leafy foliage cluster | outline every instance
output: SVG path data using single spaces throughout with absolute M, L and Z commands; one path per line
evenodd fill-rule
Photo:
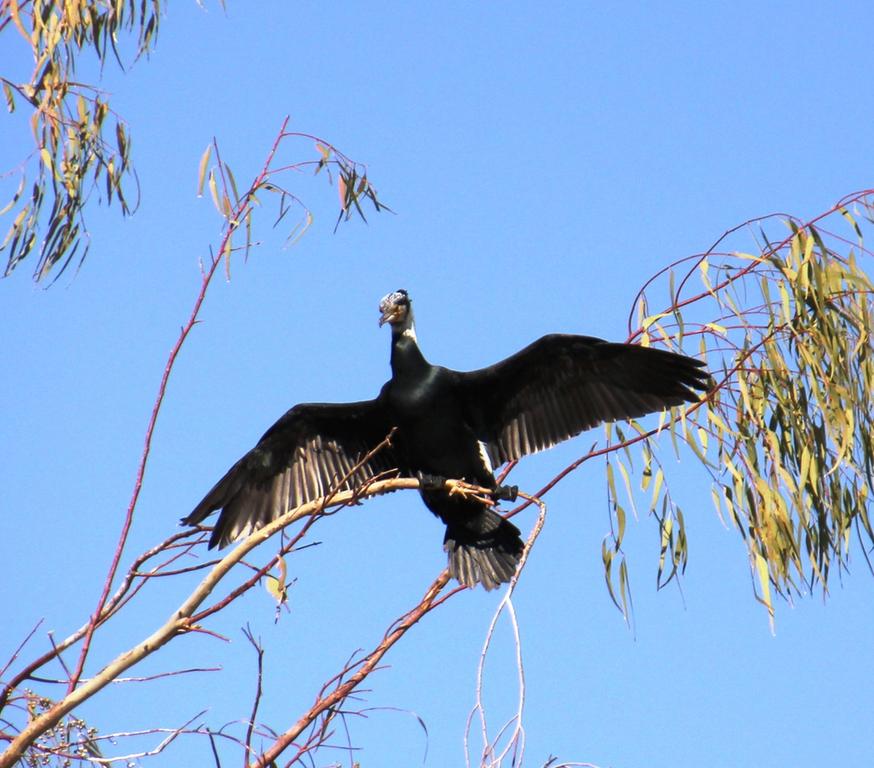
M 93 193 L 108 204 L 116 203 L 125 216 L 135 210 L 140 192 L 131 155 L 131 131 L 110 106 L 109 95 L 74 78 L 77 60 L 91 52 L 102 67 L 111 58 L 124 68 L 118 41 L 121 32 L 136 38 L 136 58 L 151 51 L 157 38 L 161 8 L 160 0 L 63 0 L 4 0 L 0 6 L 0 35 L 17 33 L 31 51 L 35 64 L 28 82 L 18 83 L 0 75 L 9 114 L 14 113 L 21 103 L 29 110 L 33 147 L 7 175 L 18 177 L 17 189 L 0 211 L 10 222 L 0 248 L 6 252 L 6 276 L 32 253 L 36 253 L 35 281 L 43 280 L 57 266 L 56 277 L 78 256 L 81 264 L 90 248 L 84 210 Z M 356 214 L 365 217 L 361 202 L 368 201 L 378 211 L 387 207 L 379 201 L 363 167 L 312 135 L 319 157 L 309 163 L 297 163 L 297 169 L 310 165 L 316 173 L 324 169 L 336 176 L 341 208 L 337 223 Z M 242 200 L 230 168 L 220 161 L 208 174 L 209 190 L 221 215 L 227 218 Z M 294 206 L 302 207 L 306 215 L 288 237 L 292 241 L 304 233 L 312 217 L 296 196 L 265 179 L 262 186 L 250 191 L 252 204 L 259 205 L 256 192 L 277 193 L 280 197 L 279 221 Z M 245 227 L 247 251 L 251 244 L 251 207 L 246 215 L 232 227 Z M 200 183 L 202 189 L 213 146 L 202 157 Z M 229 238 L 225 248 L 234 248 Z
M 874 412 L 871 405 L 874 377 L 871 301 L 874 287 L 864 265 L 873 255 L 864 245 L 863 228 L 874 222 L 874 199 L 869 191 L 852 195 L 809 223 L 779 215 L 753 220 L 725 234 L 710 250 L 676 263 L 649 281 L 636 300 L 638 328 L 629 335 L 644 344 L 661 343 L 673 348 L 697 344 L 697 351 L 709 361 L 717 381 L 707 408 L 693 408 L 648 433 L 634 423 L 635 436 L 628 438 L 619 425 L 608 429 L 608 440 L 615 433 L 624 452 L 613 458 L 625 483 L 625 496 L 634 504 L 631 445 L 640 443 L 642 468 L 640 484 L 660 529 L 659 585 L 666 583 L 687 565 L 688 547 L 683 513 L 671 497 L 653 439 L 664 425 L 670 431 L 675 451 L 681 442 L 689 447 L 711 475 L 715 507 L 742 535 L 758 585 L 758 596 L 773 617 L 772 591 L 788 598 L 817 588 L 827 590 L 830 571 L 849 568 L 853 533 L 868 567 L 874 539 L 870 511 L 874 479 Z M 627 566 L 621 549 L 626 514 L 608 461 L 608 492 L 615 517 L 613 535 L 602 547 L 608 585 L 616 603 L 627 612 L 629 603 Z M 669 309 L 650 315 L 651 295 L 666 283 Z M 729 250 L 730 239 L 753 236 L 759 251 Z
M 122 119 L 112 112 L 108 96 L 94 86 L 75 80 L 77 60 L 92 52 L 101 67 L 112 58 L 123 68 L 118 42 L 120 33 L 131 33 L 137 40 L 137 57 L 153 48 L 158 32 L 161 0 L 5 0 L 0 7 L 0 35 L 8 37 L 2 44 L 10 47 L 15 41 L 8 36 L 16 33 L 32 53 L 34 64 L 29 80 L 18 83 L 0 75 L 9 114 L 21 106 L 30 111 L 29 124 L 34 146 L 9 173 L 18 177 L 18 186 L 11 199 L 0 209 L 0 216 L 12 219 L 0 247 L 6 254 L 6 276 L 33 252 L 37 255 L 33 278 L 39 282 L 58 266 L 58 275 L 77 255 L 84 260 L 88 250 L 88 236 L 84 215 L 87 202 L 94 191 L 110 204 L 116 201 L 124 215 L 136 208 L 136 195 L 130 195 L 131 184 L 139 194 L 130 154 L 131 136 Z
M 312 143 L 318 154 L 318 159 L 299 161 L 287 166 L 279 162 L 271 162 L 256 180 L 243 194 L 239 192 L 234 174 L 229 164 L 222 159 L 217 142 L 213 141 L 202 154 L 199 166 L 198 194 L 203 195 L 204 185 L 208 187 L 215 209 L 224 221 L 225 233 L 219 255 L 224 261 L 226 274 L 230 278 L 231 254 L 241 251 L 245 259 L 253 246 L 253 214 L 263 205 L 261 195 L 272 195 L 276 201 L 278 209 L 273 227 L 278 226 L 293 209 L 303 214 L 286 236 L 286 246 L 294 245 L 313 223 L 313 216 L 301 199 L 293 192 L 279 183 L 278 178 L 290 170 L 312 170 L 315 176 L 325 170 L 331 184 L 336 179 L 339 197 L 339 211 L 335 227 L 357 215 L 366 222 L 362 203 L 369 203 L 376 212 L 391 209 L 378 198 L 376 189 L 368 180 L 366 167 L 350 158 L 335 147 L 310 134 L 287 131 L 287 118 L 278 136 L 271 157 L 271 161 L 280 143 L 293 139 Z M 242 228 L 244 235 L 243 244 L 238 243 L 238 231 Z

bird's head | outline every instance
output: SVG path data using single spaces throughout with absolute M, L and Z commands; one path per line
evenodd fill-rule
M 379 324 L 381 326 L 387 323 L 391 325 L 393 339 L 410 339 L 415 343 L 416 339 L 411 301 L 406 290 L 400 289 L 387 295 L 380 301 L 379 310 L 381 314 Z
M 381 326 L 388 322 L 395 329 L 403 330 L 404 326 L 408 326 L 412 320 L 411 303 L 407 291 L 402 288 L 383 297 L 379 304 L 379 310 L 381 314 L 379 325 Z

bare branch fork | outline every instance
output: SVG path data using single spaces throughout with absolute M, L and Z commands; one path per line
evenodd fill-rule
M 478 714 L 483 745 L 479 763 L 482 767 L 491 766 L 499 767 L 512 749 L 514 765 L 522 765 L 524 753 L 524 738 L 523 715 L 525 696 L 525 679 L 520 632 L 512 597 L 531 550 L 545 525 L 547 508 L 542 499 L 520 492 L 519 496 L 526 500 L 526 504 L 536 504 L 539 509 L 538 517 L 525 545 L 518 568 L 494 613 L 486 634 L 477 669 L 476 702 L 468 717 L 465 735 L 465 750 L 466 764 L 470 767 L 470 755 L 469 738 L 474 716 Z M 502 728 L 494 739 L 489 738 L 483 696 L 485 663 L 499 618 L 506 609 L 513 633 L 518 684 L 517 710 L 512 719 Z M 512 729 L 508 742 L 502 751 L 496 754 L 498 742 L 510 725 Z
M 202 629 L 191 620 L 196 611 L 230 570 L 255 548 L 283 528 L 303 518 L 323 514 L 326 500 L 321 499 L 293 509 L 251 535 L 219 561 L 185 601 L 174 611 L 165 623 L 140 642 L 114 659 L 99 672 L 69 693 L 48 711 L 32 720 L 10 744 L 6 752 L 0 755 L 0 768 L 11 768 L 27 748 L 42 733 L 57 724 L 62 718 L 116 679 L 133 666 L 154 653 L 178 635 Z M 422 603 L 396 626 L 381 651 L 373 653 L 362 665 L 358 673 L 340 687 L 337 691 L 350 692 L 376 665 L 385 652 L 427 611 L 448 579 L 448 574 L 443 574 L 431 587 Z M 375 481 L 360 490 L 336 492 L 333 496 L 329 506 L 342 506 L 370 496 L 401 489 L 414 489 L 419 487 L 418 480 L 406 478 Z M 336 693 L 327 699 L 322 711 L 343 696 Z M 285 742 L 282 737 L 276 742 L 286 746 L 296 735 Z

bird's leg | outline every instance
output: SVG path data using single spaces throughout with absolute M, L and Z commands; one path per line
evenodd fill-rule
M 420 483 L 422 490 L 435 491 L 440 490 L 444 488 L 447 478 L 437 475 L 428 474 L 422 473 L 419 478 Z
M 493 499 L 502 498 L 509 500 L 514 500 L 517 491 L 516 487 L 499 487 L 498 491 L 506 491 L 507 495 L 503 496 L 496 496 L 494 492 L 483 496 L 477 485 L 473 485 L 462 480 L 456 480 L 451 485 L 448 492 L 450 496 L 458 495 L 465 498 L 473 498 L 488 506 L 494 506 Z M 422 490 L 431 491 L 444 490 L 448 479 L 442 476 L 423 473 L 419 475 L 420 486 Z M 512 489 L 512 496 L 509 494 Z
M 515 502 L 518 496 L 518 485 L 498 485 L 492 493 L 493 498 L 497 500 L 503 500 L 511 502 Z

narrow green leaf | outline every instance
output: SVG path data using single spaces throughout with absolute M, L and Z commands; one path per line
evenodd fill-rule
M 230 167 L 227 163 L 224 163 L 224 168 L 230 183 L 231 189 L 233 193 L 235 203 L 239 202 L 240 199 L 236 184 L 235 179 Z
M 268 574 L 265 581 L 265 586 L 268 592 L 278 603 L 283 604 L 287 601 L 287 593 L 285 589 L 285 585 L 280 582 L 276 577 Z
M 669 516 L 660 519 L 660 530 L 661 534 L 660 541 L 660 552 L 657 573 L 657 586 L 661 586 L 662 582 L 662 576 L 664 572 L 665 558 L 668 549 L 671 544 L 673 524 L 673 519 Z
M 718 517 L 724 522 L 722 511 L 721 495 L 717 489 L 718 486 L 714 484 L 711 488 L 711 496 L 715 511 Z
M 208 186 L 216 209 L 220 215 L 224 215 L 219 198 L 214 171 L 210 170 L 208 176 Z
M 662 318 L 668 316 L 669 316 L 670 312 L 663 312 L 658 314 L 649 316 L 644 318 L 641 323 L 641 328 L 645 330 Z
M 233 248 L 232 243 L 232 230 L 229 230 L 220 252 L 220 257 L 224 258 L 225 262 L 225 273 L 227 281 L 231 279 L 231 256 Z
M 713 286 L 709 276 L 709 263 L 707 257 L 701 259 L 698 265 L 701 281 L 708 293 L 715 297 L 716 293 L 713 288 Z
M 623 556 L 620 562 L 620 574 L 619 579 L 620 589 L 620 593 L 622 601 L 622 612 L 627 624 L 630 624 L 631 618 L 630 612 L 631 602 L 631 598 L 629 581 L 626 558 Z
M 660 466 L 655 473 L 652 495 L 651 494 L 650 511 L 654 510 L 658 502 L 662 487 L 664 478 L 664 474 L 662 469 Z
M 7 109 L 9 113 L 13 113 L 15 110 L 15 105 L 14 94 L 13 90 L 9 84 L 4 81 L 3 86 L 5 96 L 7 104 Z
M 615 553 L 612 547 L 608 545 L 606 536 L 602 543 L 602 559 L 604 567 L 605 582 L 607 587 L 609 596 L 616 607 L 621 611 L 622 608 L 615 592 L 612 575 L 612 566 Z
M 197 197 L 202 197 L 207 168 L 211 155 L 212 147 L 212 143 L 210 143 L 202 155 L 200 161 L 199 166 L 197 192 Z
M 252 245 L 252 211 L 250 207 L 246 213 L 244 218 L 246 223 L 246 234 L 244 258 L 248 259 L 250 249 Z
M 127 139 L 121 122 L 116 122 L 116 138 L 119 155 L 122 160 L 123 164 L 126 162 L 127 154 Z
M 815 243 L 814 239 L 811 235 L 806 233 L 805 236 L 805 240 L 803 258 L 803 262 L 810 262 L 812 255 Z
M 674 509 L 675 518 L 678 525 L 678 533 L 675 543 L 673 553 L 673 568 L 675 574 L 679 567 L 681 573 L 684 573 L 687 561 L 688 553 L 687 541 L 684 516 L 680 507 L 676 506 Z
M 43 146 L 40 150 L 40 156 L 43 164 L 50 174 L 54 177 L 54 168 L 52 156 L 48 149 Z
M 286 603 L 288 598 L 287 587 L 287 566 L 284 558 L 280 557 L 278 561 L 278 576 L 267 575 L 265 583 L 266 588 L 269 594 L 281 605 Z
M 772 635 L 775 633 L 774 612 L 771 596 L 770 582 L 768 564 L 764 557 L 756 551 L 755 556 L 755 564 L 761 591 L 760 601 L 767 608 L 769 616 L 769 624 Z
M 9 203 L 0 210 L 0 216 L 5 214 L 14 207 L 20 198 L 24 188 L 26 180 L 22 175 L 18 188 Z M 26 213 L 26 208 L 24 212 Z
M 858 224 L 854 218 L 849 212 L 846 208 L 842 207 L 839 209 L 842 216 L 850 223 L 860 240 L 863 238 L 862 232 Z
M 718 324 L 714 322 L 705 322 L 704 327 L 709 329 L 723 336 L 727 336 L 727 330 L 725 326 Z
M 617 465 L 623 478 L 625 488 L 627 497 L 631 505 L 634 516 L 637 517 L 637 511 L 635 506 L 629 473 L 621 460 L 617 459 Z
M 341 174 L 338 180 L 338 193 L 342 212 L 347 212 L 348 206 L 347 182 L 345 177 Z
M 621 545 L 621 543 L 624 537 L 626 525 L 626 514 L 623 507 L 621 505 L 617 504 L 615 509 L 617 521 L 617 532 L 615 538 L 615 549 L 618 551 Z
M 306 211 L 306 215 L 302 221 L 298 223 L 286 239 L 285 248 L 291 248 L 302 238 L 313 222 L 313 216 L 310 211 Z
M 16 234 L 19 233 L 22 227 L 22 223 L 27 215 L 29 210 L 29 206 L 25 206 L 17 215 L 10 228 L 0 248 L 5 248 L 10 239 Z

